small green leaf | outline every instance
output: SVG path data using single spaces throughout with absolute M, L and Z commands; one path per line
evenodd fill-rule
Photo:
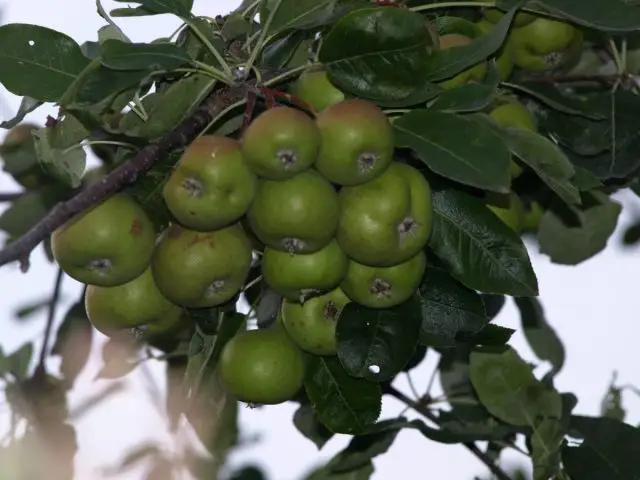
M 548 389 L 535 378 L 528 364 L 510 347 L 489 348 L 485 347 L 471 352 L 470 359 L 470 378 L 477 395 L 482 403 L 490 413 L 505 422 L 513 425 L 533 428 L 538 417 L 547 417 L 560 418 L 562 411 L 562 401 L 558 392 Z
M 333 433 L 328 430 L 318 419 L 312 406 L 307 404 L 303 404 L 295 411 L 293 418 L 293 422 L 295 426 L 301 434 L 314 443 L 319 450 L 333 437 Z
M 611 199 L 605 194 L 593 191 L 590 195 L 593 199 L 590 206 L 585 210 L 572 209 L 572 213 L 577 217 L 578 222 L 567 224 L 567 221 L 552 210 L 547 210 L 541 220 L 538 232 L 538 241 L 541 253 L 549 256 L 552 262 L 563 265 L 576 265 L 591 258 L 602 251 L 606 246 L 617 225 L 622 208 L 621 204 Z
M 437 51 L 430 59 L 429 73 L 428 80 L 435 82 L 447 79 L 479 63 L 484 61 L 498 51 L 505 41 L 514 16 L 517 12 L 518 7 L 514 7 L 508 12 L 500 20 L 488 34 L 479 36 L 467 45 L 454 47 Z M 446 22 L 448 17 L 437 18 L 436 22 Z
M 553 375 L 557 374 L 563 367 L 565 359 L 565 351 L 562 343 L 552 326 L 547 322 L 542 305 L 537 298 L 516 298 L 515 301 L 520 313 L 521 323 L 524 333 L 529 345 L 539 359 L 549 361 L 553 367 Z
M 404 115 L 394 122 L 396 146 L 411 148 L 432 171 L 442 176 L 467 185 L 500 193 L 508 193 L 510 189 L 509 167 L 511 159 L 511 154 L 500 137 L 489 128 L 463 116 L 439 111 L 438 110 L 414 110 Z M 460 134 L 463 130 L 465 134 L 465 142 L 460 141 Z
M 170 13 L 183 18 L 187 18 L 191 15 L 191 11 L 193 7 L 193 0 L 115 0 L 113 1 L 124 3 L 137 3 L 142 5 L 136 8 L 128 8 L 116 9 L 110 13 L 114 16 L 140 16 L 162 14 Z
M 493 324 L 487 324 L 482 330 L 475 334 L 470 335 L 465 333 L 459 333 L 456 337 L 457 341 L 471 345 L 488 346 L 499 346 L 507 344 L 512 336 L 515 332 L 515 330 L 497 325 Z
M 535 424 L 533 433 L 531 435 L 531 455 L 533 466 L 533 480 L 547 480 L 555 477 L 560 468 L 561 451 L 564 441 L 565 432 L 562 424 L 560 420 L 555 418 L 543 418 Z
M 458 112 L 472 112 L 484 109 L 497 97 L 498 92 L 495 84 L 489 85 L 474 83 L 469 83 L 447 90 L 440 94 L 436 100 L 431 104 L 430 108 L 441 111 L 453 113 Z
M 433 193 L 434 224 L 429 246 L 444 264 L 454 277 L 469 288 L 486 293 L 520 296 L 538 296 L 537 280 L 526 249 L 519 236 L 488 209 L 482 201 L 457 190 L 443 190 Z
M 73 147 L 88 137 L 91 133 L 73 114 L 65 114 L 63 118 L 59 120 L 53 125 L 41 130 L 47 136 L 47 140 L 51 147 L 58 149 L 65 149 Z
M 114 39 L 110 39 L 103 42 L 101 46 L 101 63 L 108 68 L 116 70 L 148 70 L 152 71 L 163 70 L 171 70 L 190 62 L 190 59 L 186 51 L 174 44 L 168 43 L 157 43 L 153 44 L 137 43 L 129 43 Z
M 308 375 L 305 384 L 305 389 L 319 420 L 331 431 L 335 433 L 343 433 L 352 435 L 361 433 L 378 419 L 381 411 L 381 403 L 382 393 L 379 384 L 362 379 L 349 376 L 337 357 L 318 357 L 311 360 Z
M 419 342 L 424 345 L 449 346 L 455 345 L 458 333 L 472 335 L 481 331 L 488 321 L 482 300 L 479 294 L 458 282 L 445 271 L 437 267 L 428 267 L 417 294 L 421 305 L 422 319 L 419 335 Z
M 64 319 L 57 331 L 56 338 L 51 351 L 52 355 L 61 356 L 60 372 L 68 385 L 72 385 L 87 363 L 91 351 L 93 334 L 93 329 L 86 312 L 84 300 L 75 304 L 68 310 Z
M 29 342 L 24 344 L 12 353 L 10 355 L 6 355 L 4 363 L 5 367 L 3 370 L 10 372 L 19 380 L 25 380 L 28 374 L 30 365 L 33 358 L 34 348 L 33 343 Z
M 4 121 L 0 122 L 0 128 L 9 129 L 14 127 L 23 121 L 26 116 L 30 113 L 34 111 L 41 106 L 45 102 L 31 98 L 33 97 L 24 96 L 21 101 L 18 111 L 14 117 L 9 120 Z
M 33 301 L 21 307 L 15 311 L 15 317 L 20 320 L 25 320 L 40 312 L 51 304 L 51 300 L 50 295 L 44 298 L 37 301 Z
M 86 153 L 83 147 L 78 144 L 68 148 L 57 148 L 52 145 L 46 129 L 41 129 L 33 131 L 35 146 L 39 161 L 47 171 L 56 178 L 60 180 L 72 188 L 76 188 L 80 186 L 82 177 L 86 167 Z
M 0 26 L 0 81 L 8 91 L 16 95 L 27 96 L 42 102 L 56 102 L 76 79 L 82 70 L 89 64 L 89 60 L 82 53 L 79 46 L 71 37 L 51 29 L 35 25 L 15 23 Z
M 640 478 L 640 460 L 637 455 L 640 450 L 640 430 L 617 420 L 606 418 L 599 418 L 583 416 L 572 416 L 570 424 L 570 435 L 584 439 L 583 443 L 577 447 L 568 445 L 564 447 L 562 454 L 563 465 L 568 474 L 574 479 L 596 480 L 600 479 L 623 480 Z
M 347 304 L 341 314 L 336 326 L 337 356 L 349 375 L 375 382 L 382 382 L 392 378 L 401 371 L 411 358 L 416 347 L 421 320 L 420 311 L 420 304 L 415 297 L 393 308 L 381 309 L 368 308 L 353 302 Z
M 623 422 L 626 416 L 626 410 L 622 403 L 622 388 L 616 387 L 614 383 L 616 377 L 614 374 L 614 378 L 609 387 L 602 401 L 600 410 L 601 416 L 614 419 Z
M 425 17 L 409 10 L 391 7 L 359 9 L 343 16 L 324 37 L 318 60 L 326 66 L 330 80 L 339 88 L 356 95 L 374 100 L 401 100 L 421 89 L 426 80 L 427 70 L 426 58 L 434 47 L 434 39 L 427 27 Z

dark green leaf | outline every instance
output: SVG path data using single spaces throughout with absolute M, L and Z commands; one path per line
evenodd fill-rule
M 585 169 L 580 167 L 574 166 L 576 172 L 574 176 L 571 180 L 571 183 L 575 185 L 581 192 L 596 189 L 602 188 L 603 184 L 594 174 L 589 171 Z
M 529 366 L 512 348 L 508 347 L 487 348 L 475 349 L 470 356 L 470 378 L 477 395 L 482 403 L 490 413 L 505 422 L 516 426 L 533 427 L 538 417 L 561 418 L 562 402 L 558 392 L 546 388 L 535 378 Z
M 153 44 L 137 43 L 130 43 L 113 39 L 105 41 L 101 47 L 101 63 L 108 68 L 116 70 L 171 70 L 179 67 L 191 61 L 186 51 L 174 44 L 168 43 L 157 43 Z
M 127 3 L 137 3 L 142 5 L 134 9 L 128 8 L 116 9 L 110 13 L 114 16 L 128 16 L 151 15 L 171 13 L 182 18 L 189 18 L 193 5 L 193 0 L 115 0 L 116 2 Z M 136 13 L 124 13 L 124 11 L 131 10 Z
M 369 308 L 353 302 L 347 304 L 341 314 L 336 326 L 337 355 L 348 374 L 375 382 L 382 382 L 392 378 L 403 369 L 412 356 L 417 343 L 421 320 L 420 311 L 421 306 L 417 298 L 411 298 L 410 300 L 392 308 L 382 309 Z
M 422 320 L 419 335 L 419 342 L 424 345 L 453 346 L 458 332 L 472 335 L 481 331 L 488 321 L 482 300 L 479 294 L 461 284 L 442 269 L 435 267 L 428 267 L 417 294 L 421 304 Z
M 320 449 L 333 437 L 333 433 L 328 430 L 318 419 L 312 406 L 307 404 L 303 404 L 295 411 L 293 418 L 293 423 L 299 432 L 315 444 L 318 449 Z
M 485 408 L 478 406 L 469 406 L 465 405 L 465 408 L 460 408 L 456 405 L 451 411 L 440 411 L 438 414 L 438 422 L 441 429 L 452 439 L 456 439 L 458 443 L 474 441 L 503 440 L 508 436 L 513 434 L 517 431 L 516 427 L 504 423 L 489 415 Z
M 267 16 L 272 13 L 271 22 L 267 31 L 270 34 L 275 34 L 285 30 L 296 29 L 298 30 L 323 24 L 331 17 L 337 4 L 337 0 L 267 0 L 264 7 L 265 9 L 261 15 L 261 23 L 267 20 Z
M 540 178 L 561 198 L 569 204 L 581 204 L 581 199 L 578 189 L 571 182 L 571 178 L 576 174 L 572 164 L 559 147 L 547 138 L 529 130 L 513 127 L 500 127 L 485 116 L 478 116 L 477 119 L 485 124 L 490 123 L 494 124 L 496 131 L 501 137 L 512 153 L 533 169 Z
M 535 424 L 531 439 L 532 450 L 531 455 L 533 466 L 533 480 L 547 480 L 555 477 L 560 468 L 561 450 L 563 445 L 565 432 L 561 421 L 555 418 L 543 418 Z
M 577 115 L 596 120 L 602 120 L 607 117 L 600 112 L 594 112 L 588 101 L 576 95 L 570 95 L 566 92 L 561 92 L 556 85 L 541 82 L 527 81 L 523 81 L 516 84 L 507 84 L 508 87 L 518 90 L 532 97 L 538 101 L 555 110 L 571 115 Z
M 562 343 L 552 326 L 547 322 L 542 305 L 537 298 L 516 298 L 515 301 L 520 313 L 521 323 L 524 333 L 529 345 L 539 359 L 549 361 L 553 367 L 553 375 L 557 374 L 562 368 L 565 360 L 565 351 Z
M 433 103 L 430 108 L 447 112 L 472 112 L 480 110 L 488 106 L 496 97 L 498 93 L 496 85 L 489 85 L 474 83 L 469 83 L 444 91 Z
M 303 480 L 369 480 L 373 474 L 375 470 L 372 462 L 370 462 L 365 465 L 355 470 L 342 473 L 335 473 L 331 471 L 328 465 L 317 468 L 307 475 Z
M 505 345 L 510 339 L 515 332 L 515 330 L 508 328 L 492 324 L 487 324 L 481 331 L 474 335 L 462 334 L 459 333 L 456 337 L 456 340 L 472 345 L 498 346 Z
M 57 331 L 56 338 L 51 351 L 51 355 L 57 355 L 61 357 L 60 372 L 68 385 L 72 385 L 75 380 L 87 363 L 91 351 L 93 334 L 93 329 L 86 312 L 84 300 L 75 304 L 68 310 L 64 319 Z
M 67 148 L 57 148 L 52 145 L 50 137 L 47 133 L 47 128 L 32 131 L 35 142 L 35 147 L 39 162 L 48 173 L 65 184 L 72 188 L 76 188 L 80 186 L 82 177 L 86 167 L 86 153 L 83 147 L 78 144 L 73 147 Z
M 482 201 L 457 190 L 444 190 L 433 193 L 434 217 L 434 228 L 428 245 L 447 267 L 454 277 L 468 287 L 485 293 L 502 294 L 516 296 L 538 296 L 537 280 L 526 249 L 519 236 L 487 208 Z
M 567 221 L 552 210 L 547 210 L 541 220 L 538 232 L 538 242 L 540 246 L 540 252 L 549 256 L 552 262 L 564 265 L 576 265 L 600 253 L 606 246 L 609 239 L 615 230 L 622 207 L 621 204 L 598 192 L 591 192 L 595 203 L 585 210 L 572 209 L 573 214 L 579 219 L 579 224 L 567 224 Z
M 256 466 L 250 465 L 249 466 L 245 466 L 234 472 L 231 476 L 229 480 L 267 480 L 267 478 L 260 468 Z
M 562 461 L 567 472 L 572 478 L 590 480 L 604 479 L 618 480 L 635 479 L 640 478 L 640 459 L 638 455 L 640 448 L 640 430 L 622 422 L 608 418 L 598 418 L 582 416 L 572 416 L 570 424 L 571 436 L 578 436 L 585 440 L 579 447 L 565 446 L 562 453 Z
M 467 45 L 454 47 L 443 50 L 439 50 L 430 60 L 428 80 L 436 82 L 452 77 L 465 70 L 479 63 L 484 61 L 499 50 L 507 37 L 508 32 L 513 18 L 517 11 L 517 8 L 512 8 L 495 26 L 488 34 L 479 36 Z M 447 22 L 447 17 L 436 19 L 436 22 Z
M 510 189 L 509 165 L 512 156 L 501 138 L 488 127 L 463 116 L 434 110 L 413 110 L 394 121 L 395 139 L 397 147 L 408 147 L 415 151 L 419 158 L 433 171 L 442 176 L 467 185 L 500 193 L 507 193 Z M 465 141 L 460 141 L 460 132 L 465 132 Z
M 87 65 L 89 61 L 82 53 L 79 46 L 73 39 L 66 35 L 51 29 L 35 25 L 13 23 L 0 26 L 0 81 L 8 91 L 16 95 L 27 96 L 43 102 L 54 102 L 59 99 Z
M 382 393 L 379 385 L 365 380 L 349 376 L 342 366 L 337 357 L 318 357 L 311 360 L 307 379 L 305 383 L 305 389 L 319 420 L 331 431 L 335 433 L 356 434 L 362 433 L 365 429 L 376 421 L 380 414 Z
M 481 296 L 487 316 L 490 320 L 494 319 L 502 310 L 506 302 L 506 299 L 504 295 L 482 294 Z
M 323 40 L 322 47 L 319 53 L 319 61 L 326 66 L 331 81 L 340 88 L 359 96 L 376 100 L 398 100 L 403 99 L 421 89 L 426 80 L 426 58 L 434 47 L 434 39 L 427 27 L 425 17 L 409 10 L 391 7 L 359 9 L 344 16 L 336 23 Z

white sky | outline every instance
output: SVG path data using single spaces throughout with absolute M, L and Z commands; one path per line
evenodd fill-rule
M 567 362 L 556 380 L 559 390 L 576 392 L 580 400 L 576 412 L 596 415 L 614 369 L 619 371 L 619 383 L 640 385 L 640 371 L 637 367 L 637 339 L 640 333 L 637 314 L 640 309 L 640 297 L 637 292 L 638 278 L 638 250 L 621 252 L 615 237 L 608 251 L 576 268 L 554 266 L 530 248 L 548 318 L 566 344 Z M 126 390 L 84 416 L 77 423 L 80 450 L 77 460 L 77 478 L 81 480 L 101 480 L 100 469 L 118 462 L 127 449 L 145 441 L 159 442 L 171 449 L 170 438 L 152 401 L 157 394 L 148 394 L 149 378 L 155 379 L 156 388 L 163 388 L 161 364 L 149 362 L 146 368 L 137 370 L 126 378 Z M 349 437 L 339 436 L 331 440 L 319 455 L 313 444 L 299 435 L 291 421 L 295 406 L 289 404 L 255 410 L 241 408 L 241 426 L 245 437 L 261 436 L 261 440 L 232 455 L 232 464 L 260 463 L 272 480 L 297 480 L 314 465 L 331 456 L 345 446 Z M 484 466 L 461 446 L 440 445 L 427 440 L 415 432 L 402 432 L 387 454 L 375 459 L 375 480 L 385 480 L 398 476 L 407 480 L 422 479 L 427 471 L 431 478 L 470 479 L 475 475 L 486 474 Z M 55 272 L 39 248 L 32 256 L 32 268 L 25 276 L 13 265 L 0 268 L 0 312 L 4 312 L 0 329 L 3 349 L 9 352 L 26 340 L 38 340 L 45 321 L 43 314 L 26 324 L 17 324 L 11 320 L 12 311 L 30 301 L 50 295 Z M 96 39 L 96 32 L 104 23 L 96 13 L 94 1 L 65 0 L 64 4 L 39 0 L 0 0 L 1 23 L 32 23 L 62 31 L 80 42 Z M 117 20 L 133 41 L 144 41 L 167 35 L 179 25 L 170 15 Z M 72 407 L 106 387 L 107 381 L 91 382 L 99 366 L 99 349 L 93 352 L 94 360 L 80 378 L 71 396 Z M 195 0 L 195 13 L 212 16 L 228 12 L 240 1 L 217 0 L 213 1 Z M 20 100 L 0 87 L 0 119 L 11 118 Z M 432 353 L 429 359 L 411 376 L 419 389 L 425 386 L 438 359 Z M 81 285 L 66 277 L 63 291 L 65 301 L 59 312 L 60 317 L 79 295 Z M 518 315 L 510 301 L 495 321 L 501 325 L 518 329 Z M 640 422 L 640 398 L 625 392 L 624 399 L 632 425 Z M 527 360 L 536 361 L 519 331 L 510 342 Z M 386 399 L 383 406 L 383 417 L 395 416 L 403 408 L 395 399 Z M 41 124 L 48 114 L 56 115 L 53 108 L 40 108 L 27 119 Z M 18 187 L 7 175 L 0 175 L 0 192 L 14 191 Z M 526 460 L 516 452 L 502 455 L 507 464 L 520 463 Z M 0 412 L 0 438 L 6 426 L 7 409 L 3 403 Z M 139 468 L 121 479 L 140 479 L 142 472 Z M 105 0 L 106 11 L 124 4 Z M 637 204 L 639 200 L 627 194 L 618 197 Z M 625 211 L 618 225 L 625 225 L 629 216 Z M 397 382 L 398 388 L 407 389 L 405 378 Z

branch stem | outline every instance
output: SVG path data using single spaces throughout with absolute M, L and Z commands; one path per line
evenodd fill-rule
M 508 474 L 501 469 L 494 461 L 473 442 L 468 442 L 463 444 L 467 449 L 483 463 L 484 463 L 494 476 L 499 480 L 511 480 Z M 424 417 L 436 424 L 439 424 L 438 418 L 431 411 L 390 385 L 387 389 L 387 393 L 411 408 Z
M 64 273 L 62 269 L 58 268 L 54 285 L 52 296 L 49 304 L 46 324 L 43 336 L 43 341 L 40 353 L 38 365 L 36 371 L 44 372 L 49 343 L 59 301 L 62 283 L 64 277 Z

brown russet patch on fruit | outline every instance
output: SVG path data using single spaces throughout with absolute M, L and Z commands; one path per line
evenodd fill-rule
M 171 239 L 179 238 L 185 230 L 180 226 L 176 224 L 172 224 L 167 231 L 167 234 L 168 238 L 173 238 Z
M 329 321 L 336 321 L 338 316 L 339 316 L 340 310 L 340 309 L 335 302 L 331 301 L 330 301 L 325 305 L 324 314 L 324 318 Z
M 211 246 L 215 246 L 215 240 L 213 236 L 209 234 L 196 234 L 193 239 L 186 244 L 185 248 L 189 248 L 200 243 L 204 243 L 208 242 Z
M 143 230 L 144 230 L 143 223 L 139 218 L 135 218 L 132 222 L 131 227 L 129 232 L 133 235 L 137 236 L 138 235 L 142 234 Z

